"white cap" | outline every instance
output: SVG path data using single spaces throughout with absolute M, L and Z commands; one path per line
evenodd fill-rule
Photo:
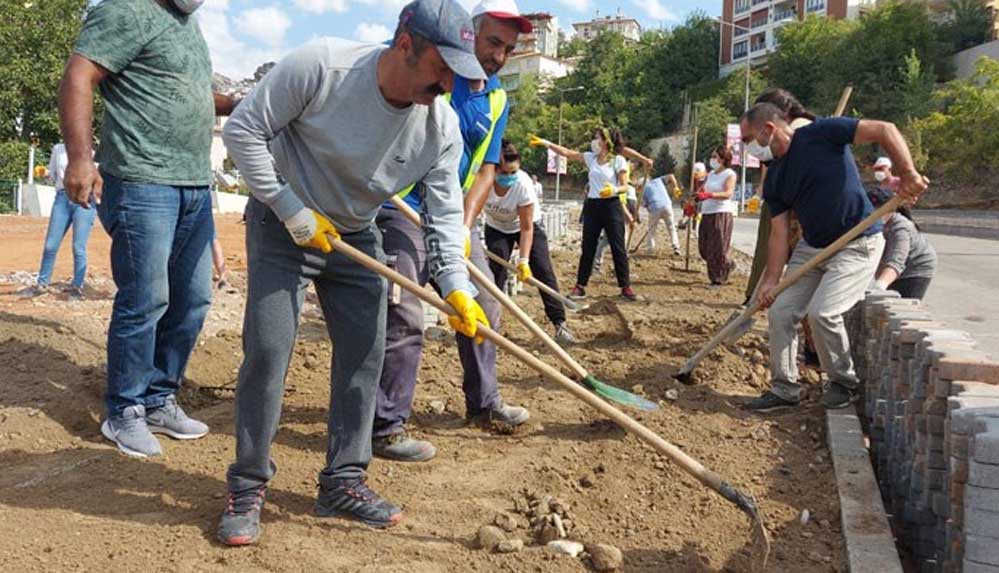
M 878 158 L 874 164 L 874 169 L 884 168 L 891 169 L 893 165 L 891 159 L 883 156 Z
M 472 9 L 471 14 L 472 18 L 485 14 L 498 19 L 506 20 L 510 20 L 518 25 L 520 33 L 531 33 L 533 30 L 533 25 L 528 19 L 521 16 L 515 0 L 483 0 Z
M 706 165 L 702 162 L 696 162 L 693 166 L 693 172 L 696 174 L 702 174 L 707 172 Z

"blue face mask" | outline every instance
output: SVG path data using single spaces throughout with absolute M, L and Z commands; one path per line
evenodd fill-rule
M 498 174 L 496 177 L 496 181 L 498 185 L 504 188 L 509 188 L 516 184 L 518 180 L 517 174 Z

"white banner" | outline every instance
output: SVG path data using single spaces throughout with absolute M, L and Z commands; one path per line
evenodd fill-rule
M 562 175 L 567 174 L 567 160 L 566 158 L 555 153 L 549 149 L 547 151 L 547 173 L 552 174 L 558 173 Z
M 727 146 L 732 150 L 733 156 L 732 166 L 741 166 L 742 145 L 741 136 L 741 129 L 739 124 L 728 124 L 727 129 Z M 754 156 L 747 154 L 747 168 L 760 168 L 760 161 Z

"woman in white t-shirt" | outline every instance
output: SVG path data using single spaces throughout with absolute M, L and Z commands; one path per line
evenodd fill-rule
M 504 140 L 502 144 L 501 160 L 493 186 L 489 193 L 483 209 L 485 221 L 485 238 L 487 249 L 505 260 L 510 258 L 513 248 L 519 244 L 518 280 L 525 282 L 532 276 L 542 283 L 557 291 L 558 284 L 551 259 L 546 232 L 541 222 L 541 210 L 532 178 L 520 169 L 521 157 L 513 144 Z M 566 345 L 575 341 L 566 324 L 566 314 L 564 306 L 560 301 L 544 292 L 540 292 L 544 305 L 546 315 L 555 327 L 555 339 Z M 498 287 L 504 288 L 507 280 L 507 269 L 491 260 L 489 264 Z
M 585 289 L 590 277 L 600 235 L 605 232 L 611 246 L 617 281 L 624 299 L 634 301 L 637 297 L 630 285 L 629 264 L 625 241 L 625 228 L 633 219 L 626 209 L 623 197 L 627 193 L 628 181 L 627 157 L 651 167 L 652 160 L 627 147 L 619 129 L 597 128 L 593 132 L 590 151 L 580 152 L 566 148 L 533 136 L 530 144 L 543 146 L 570 160 L 585 163 L 588 168 L 589 183 L 583 213 L 582 251 L 577 272 L 576 284 L 569 294 L 570 298 L 579 299 L 586 298 Z
M 701 204 L 702 219 L 699 227 L 698 244 L 700 254 L 707 264 L 709 277 L 712 286 L 717 287 L 728 282 L 729 276 L 735 265 L 728 257 L 735 215 L 737 210 L 733 197 L 737 176 L 730 167 L 732 162 L 732 151 L 723 145 L 718 147 L 712 152 L 709 165 L 711 169 L 703 186 L 697 197 Z

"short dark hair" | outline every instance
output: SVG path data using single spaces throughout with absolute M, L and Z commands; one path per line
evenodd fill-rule
M 731 149 L 726 145 L 719 145 L 713 150 L 718 156 L 721 160 L 725 168 L 731 167 L 733 159 L 733 155 Z
M 780 88 L 768 88 L 757 97 L 754 103 L 758 104 L 763 103 L 770 103 L 781 109 L 784 113 L 785 119 L 789 122 L 797 119 L 802 118 L 814 121 L 817 117 L 805 108 L 797 98 L 787 90 Z
M 784 123 L 788 123 L 784 111 L 774 104 L 765 102 L 755 104 L 741 116 L 751 125 L 758 126 L 765 122 Z
M 399 38 L 404 34 L 409 34 L 412 39 L 413 51 L 414 56 L 421 56 L 426 49 L 432 45 L 429 39 L 409 29 L 407 25 L 401 22 L 396 29 L 393 38 L 393 43 L 398 42 Z
M 509 162 L 520 161 L 521 157 L 519 152 L 514 144 L 510 140 L 502 139 L 501 154 L 504 161 Z

